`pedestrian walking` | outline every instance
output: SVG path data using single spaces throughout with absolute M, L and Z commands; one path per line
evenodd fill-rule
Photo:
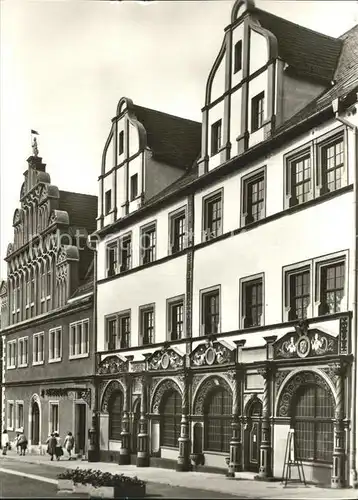
M 20 449 L 20 456 L 22 455 L 24 456 L 26 452 L 28 442 L 25 434 L 24 431 L 22 431 L 19 436 L 17 443 L 17 447 L 18 445 Z
M 17 432 L 16 434 L 15 443 L 17 454 L 20 454 L 20 446 L 19 444 L 20 432 Z
M 74 447 L 74 438 L 71 432 L 69 431 L 64 441 L 64 447 L 68 453 L 69 457 L 69 460 L 73 459 L 72 458 L 71 454 Z
M 49 460 L 53 461 L 53 457 L 55 456 L 56 450 L 57 440 L 53 433 L 51 433 L 46 442 L 47 446 L 47 453 L 50 455 L 51 459 Z
M 5 455 L 7 454 L 7 450 L 10 449 L 10 443 L 8 433 L 6 429 L 4 429 L 2 435 L 1 443 L 2 449 L 2 454 Z
M 58 432 L 56 432 L 55 431 L 54 436 L 56 440 L 56 444 L 55 451 L 56 458 L 59 462 L 61 456 L 63 455 L 63 451 L 61 443 L 61 439 Z

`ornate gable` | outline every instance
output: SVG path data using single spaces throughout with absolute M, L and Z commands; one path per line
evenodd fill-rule
M 128 361 L 120 356 L 118 355 L 111 355 L 102 360 L 98 367 L 97 373 L 102 375 L 109 374 L 117 374 L 129 371 L 128 370 Z
M 301 321 L 295 328 L 295 330 L 286 334 L 282 338 L 275 342 L 273 346 L 275 359 L 301 358 L 321 356 L 329 354 L 338 354 L 338 338 L 335 337 L 318 329 L 309 329 L 307 321 Z
M 177 350 L 173 347 L 164 347 L 163 349 L 156 351 L 147 357 L 147 362 L 148 370 L 154 370 L 152 371 L 163 370 L 173 370 L 184 367 L 184 356 Z
M 194 366 L 202 366 L 223 365 L 233 363 L 235 362 L 235 347 L 231 347 L 227 342 L 221 341 L 207 340 L 195 348 L 193 352 L 190 355 L 190 364 Z
M 14 213 L 13 220 L 13 226 L 15 226 L 19 224 L 22 220 L 23 214 L 23 210 L 21 209 L 16 209 Z

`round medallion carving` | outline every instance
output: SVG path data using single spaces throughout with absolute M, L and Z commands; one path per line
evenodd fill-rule
M 308 336 L 307 335 L 303 335 L 298 339 L 297 344 L 297 354 L 300 358 L 304 358 L 307 357 L 310 351 L 310 340 Z
M 209 348 L 208 348 L 205 354 L 205 358 L 206 362 L 208 365 L 212 365 L 215 363 L 216 357 L 216 351 L 211 347 Z
M 161 359 L 161 364 L 163 369 L 167 369 L 169 367 L 170 363 L 170 358 L 168 354 L 166 353 L 164 353 Z

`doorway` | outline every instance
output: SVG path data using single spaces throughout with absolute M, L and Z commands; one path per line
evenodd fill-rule
M 86 446 L 86 403 L 76 403 L 75 406 L 75 453 L 84 453 Z
M 138 444 L 139 425 L 140 415 L 140 400 L 138 399 L 135 405 L 133 413 L 132 434 L 132 447 L 131 449 L 133 454 L 137 454 Z
M 260 400 L 256 399 L 249 405 L 247 412 L 247 425 L 244 432 L 244 465 L 246 471 L 259 472 L 260 462 L 261 429 L 262 404 Z
M 37 402 L 36 401 L 32 403 L 31 425 L 31 444 L 34 445 L 39 445 L 40 437 L 40 412 L 39 407 Z

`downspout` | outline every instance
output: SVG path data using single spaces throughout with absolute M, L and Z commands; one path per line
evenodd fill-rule
M 352 130 L 354 141 L 354 201 L 355 205 L 354 214 L 354 228 L 355 246 L 354 250 L 355 254 L 354 263 L 355 267 L 354 271 L 355 275 L 354 288 L 353 313 L 353 334 L 351 335 L 353 360 L 351 369 L 352 385 L 352 397 L 351 414 L 350 418 L 351 422 L 350 445 L 350 485 L 357 488 L 356 452 L 356 399 L 357 383 L 356 379 L 357 375 L 357 347 L 358 325 L 358 236 L 358 150 L 358 127 L 346 119 L 339 116 L 339 98 L 332 100 L 332 107 L 334 114 L 336 120 L 345 125 Z

